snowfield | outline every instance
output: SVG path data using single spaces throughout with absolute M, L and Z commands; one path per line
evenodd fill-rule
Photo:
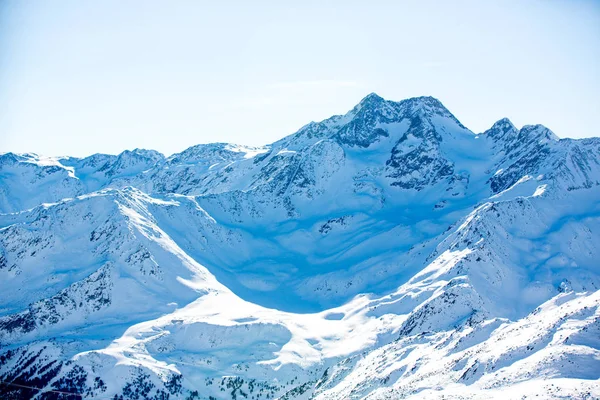
M 486 132 L 475 134 L 462 125 L 438 100 L 426 96 L 393 103 L 371 93 L 346 114 L 303 126 L 297 133 L 260 148 L 220 143 L 194 146 L 168 158 L 153 150 L 126 151 L 117 156 L 97 154 L 83 159 L 7 153 L 0 155 L 0 397 L 11 399 L 389 399 L 600 398 L 600 139 L 560 139 L 541 124 L 516 128 L 507 118 L 497 122 Z

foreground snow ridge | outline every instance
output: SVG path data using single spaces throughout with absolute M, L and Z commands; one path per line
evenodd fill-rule
M 0 156 L 0 398 L 14 399 L 381 399 L 600 398 L 600 139 L 560 139 L 541 124 L 517 128 L 507 119 L 498 120 L 488 131 L 476 134 L 467 129 L 434 97 L 422 97 L 393 102 L 371 93 L 346 114 L 306 125 L 297 132 L 262 148 L 221 143 L 198 145 L 168 157 L 151 150 L 136 149 L 116 155 L 97 154 L 84 158 L 5 153 Z

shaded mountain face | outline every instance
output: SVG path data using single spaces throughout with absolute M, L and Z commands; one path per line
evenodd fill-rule
M 467 130 L 436 98 L 422 97 L 393 102 L 371 93 L 346 114 L 307 124 L 296 133 L 264 147 L 246 147 L 222 143 L 197 145 L 168 157 L 151 150 L 126 151 L 117 156 L 98 154 L 84 158 L 0 154 L 0 378 L 0 393 L 7 398 L 61 398 L 72 392 L 88 398 L 158 399 L 231 398 L 339 399 L 358 398 L 495 398 L 510 393 L 547 396 L 598 397 L 600 372 L 600 267 L 600 139 L 559 139 L 541 124 L 517 128 L 505 118 L 480 135 Z

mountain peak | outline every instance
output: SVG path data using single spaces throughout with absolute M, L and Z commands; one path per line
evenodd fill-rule
M 514 124 L 507 118 L 505 117 L 497 121 L 493 124 L 492 129 L 500 127 L 508 127 L 515 128 Z
M 386 100 L 377 94 L 373 92 L 366 96 L 355 106 L 351 112 L 355 114 L 363 110 L 374 110 L 379 109 L 382 105 L 386 103 Z
M 136 148 L 132 150 L 125 150 L 118 155 L 123 157 L 126 156 L 136 156 L 152 158 L 164 158 L 163 154 L 155 150 L 139 148 Z
M 372 92 L 363 98 L 354 109 L 359 110 L 366 108 L 378 108 L 382 105 L 388 103 L 395 105 L 403 105 L 409 108 L 423 108 L 435 110 L 442 110 L 449 113 L 449 112 L 439 99 L 431 96 L 422 96 L 409 98 L 399 101 L 390 101 L 385 99 L 374 92 Z
M 511 133 L 516 134 L 518 130 L 517 129 L 508 118 L 502 118 L 493 124 L 491 128 L 484 132 L 484 134 L 496 140 L 502 138 L 504 138 Z
M 419 97 L 414 97 L 403 100 L 401 103 L 405 103 L 403 102 L 414 104 L 420 104 L 430 106 L 432 107 L 445 108 L 441 101 L 436 98 L 432 96 L 417 96 Z
M 526 125 L 520 130 L 521 134 L 525 135 L 529 135 L 537 137 L 540 139 L 552 141 L 556 141 L 560 140 L 558 136 L 548 128 L 540 124 L 534 125 Z
M 396 103 L 404 113 L 408 113 L 410 115 L 421 115 L 430 118 L 436 116 L 452 119 L 459 127 L 466 130 L 467 128 L 463 126 L 460 122 L 444 105 L 441 101 L 434 97 L 430 96 L 421 96 L 406 99 Z
M 361 100 L 359 104 L 375 103 L 379 103 L 386 100 L 380 96 L 376 93 L 374 92 L 372 92 L 366 96 Z
M 441 101 L 434 97 L 430 96 L 424 96 L 414 97 L 399 101 L 393 101 L 385 99 L 374 92 L 366 96 L 355 106 L 351 112 L 355 115 L 362 111 L 378 111 L 387 110 L 391 112 L 409 113 L 424 112 L 428 114 L 436 114 L 449 116 L 453 117 L 449 110 L 443 105 Z

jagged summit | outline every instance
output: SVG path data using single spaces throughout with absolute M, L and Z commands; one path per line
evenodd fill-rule
M 517 129 L 511 121 L 507 118 L 502 118 L 493 124 L 491 128 L 484 132 L 483 134 L 496 140 L 507 140 L 516 138 L 518 136 L 522 138 L 532 137 L 554 141 L 558 141 L 559 137 L 548 128 L 541 124 L 525 125 L 520 129 Z
M 373 92 L 364 97 L 348 114 L 355 114 L 361 111 L 378 111 L 387 106 L 396 111 L 396 112 L 413 113 L 421 111 L 452 115 L 444 105 L 437 98 L 430 96 L 422 96 L 410 98 L 398 101 L 387 100 Z
M 359 103 L 354 106 L 353 109 L 348 112 L 348 114 L 356 114 L 362 111 L 375 111 L 379 109 L 384 106 L 388 101 L 374 92 L 372 92 L 359 101 Z
M 359 105 L 364 105 L 381 103 L 386 101 L 385 99 L 374 92 L 371 92 L 362 99 L 358 104 Z
M 555 133 L 545 126 L 541 124 L 535 124 L 533 125 L 527 125 L 523 126 L 520 132 L 521 135 L 526 135 L 533 136 L 537 138 L 552 141 L 556 141 L 560 140 L 558 136 Z
M 440 100 L 432 96 L 417 96 L 419 97 L 414 97 L 399 101 L 396 103 L 405 103 L 410 104 L 416 106 L 423 106 L 428 107 L 433 109 L 438 108 L 447 110 L 446 108 Z
M 425 104 L 430 106 L 439 107 L 443 107 L 445 108 L 440 100 L 432 96 L 420 96 L 412 97 L 397 101 L 393 100 L 386 99 L 374 92 L 371 92 L 359 101 L 357 106 L 378 105 L 388 102 L 393 103 L 402 103 L 421 104 Z
M 307 136 L 314 138 L 334 137 L 343 145 L 365 148 L 380 140 L 381 137 L 388 137 L 391 125 L 407 121 L 416 127 L 422 122 L 431 127 L 438 125 L 448 125 L 442 121 L 446 119 L 452 125 L 464 130 L 467 130 L 440 101 L 433 97 L 427 96 L 411 98 L 400 101 L 393 101 L 385 99 L 375 93 L 371 93 L 365 97 L 352 109 L 347 114 L 335 116 L 320 122 L 308 124 L 297 133 L 298 136 Z
M 510 139 L 508 138 L 514 137 L 518 134 L 518 130 L 508 118 L 502 118 L 493 124 L 492 127 L 487 130 L 481 134 L 486 137 L 490 138 L 495 141 L 505 141 Z
M 505 132 L 511 130 L 516 130 L 516 128 L 512 122 L 509 118 L 505 117 L 495 122 L 492 126 L 487 132 L 492 133 L 500 131 L 501 132 Z

